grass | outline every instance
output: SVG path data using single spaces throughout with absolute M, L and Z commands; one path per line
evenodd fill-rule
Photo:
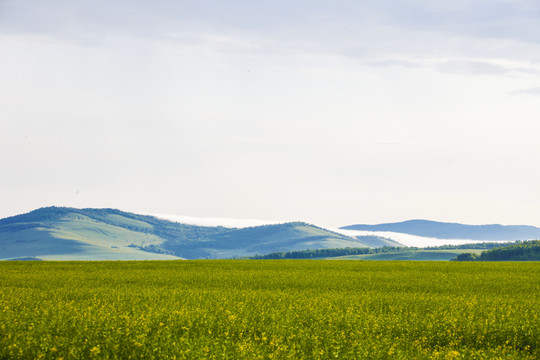
M 207 358 L 229 359 L 282 358 L 461 359 L 539 359 L 540 352 L 540 263 L 376 262 L 349 261 L 217 261 L 80 262 L 0 262 L 0 358 L 41 358 L 45 359 L 120 358 L 182 359 Z
M 48 228 L 33 228 L 12 232 L 0 232 L 0 258 L 35 257 L 48 260 L 67 260 L 124 259 L 129 260 L 164 259 L 169 260 L 176 257 L 142 251 L 128 246 L 132 244 L 151 244 L 157 242 L 156 237 L 152 235 L 146 235 L 104 224 L 93 225 L 89 220 L 75 222 L 66 222 L 61 231 L 58 227 Z M 52 225 L 60 224 L 61 220 L 57 222 Z
M 381 260 L 385 261 L 394 260 L 431 261 L 448 261 L 455 258 L 462 253 L 472 253 L 479 254 L 484 250 L 478 249 L 442 249 L 440 250 L 417 250 L 394 252 L 390 252 L 374 254 L 352 255 L 328 258 L 334 260 Z

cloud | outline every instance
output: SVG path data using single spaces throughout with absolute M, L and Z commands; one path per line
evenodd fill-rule
M 468 60 L 461 60 L 457 61 L 446 61 L 435 65 L 436 69 L 442 72 L 469 75 L 502 75 L 517 72 L 535 72 L 534 70 L 521 67 L 517 68 L 510 67 L 496 64 L 492 62 Z
M 185 224 L 210 227 L 215 226 L 220 226 L 228 228 L 241 228 L 274 224 L 284 223 L 284 221 L 276 221 L 257 219 L 242 219 L 224 218 L 202 217 L 185 216 L 166 214 L 147 214 L 162 219 Z
M 388 58 L 358 59 L 362 65 L 380 68 L 391 67 L 400 67 L 409 69 L 420 68 L 431 68 L 444 73 L 448 73 L 466 75 L 493 75 L 498 76 L 512 74 L 537 74 L 539 73 L 537 64 L 504 60 L 495 58 L 491 59 L 477 59 L 473 57 L 445 57 L 396 57 L 394 58 Z
M 407 68 L 416 68 L 424 66 L 424 62 L 420 61 L 415 61 L 396 58 L 391 58 L 389 59 L 375 59 L 362 61 L 363 66 L 364 65 L 376 67 L 388 67 L 395 66 Z
M 462 239 L 442 239 L 419 236 L 395 232 L 373 231 L 346 230 L 342 229 L 329 229 L 348 236 L 378 236 L 391 239 L 400 243 L 406 246 L 419 247 L 450 245 L 459 245 L 477 243 L 481 243 L 484 242 L 480 240 Z
M 517 90 L 510 93 L 513 95 L 538 96 L 540 96 L 540 87 L 535 87 L 533 88 Z
M 388 23 L 401 28 L 414 29 L 423 31 L 447 33 L 447 35 L 473 37 L 484 39 L 508 39 L 536 43 L 540 43 L 540 37 L 538 17 L 540 13 L 540 7 L 537 1 L 531 0 L 526 0 L 515 2 L 500 0 L 457 1 L 453 0 L 435 2 L 422 0 L 402 2 L 398 4 L 389 0 L 381 0 L 378 5 L 374 7 L 374 11 L 378 12 L 382 20 Z
M 483 201 L 484 187 L 475 188 L 474 176 L 484 178 L 479 170 L 462 182 L 458 165 L 469 170 L 469 153 L 484 151 L 488 169 L 502 166 L 496 157 L 517 158 L 507 165 L 532 176 L 514 176 L 521 196 L 508 196 L 508 215 L 523 198 L 530 202 L 518 205 L 526 218 L 539 200 L 533 196 L 539 173 L 524 162 L 539 151 L 516 154 L 498 146 L 507 139 L 511 149 L 521 146 L 523 135 L 532 139 L 538 131 L 534 100 L 512 107 L 520 99 L 501 92 L 515 90 L 518 95 L 538 95 L 538 89 L 526 89 L 540 83 L 540 61 L 540 46 L 529 40 L 540 37 L 539 15 L 534 8 L 522 10 L 523 3 L 498 0 L 406 0 L 268 1 L 139 1 L 0 0 L 0 99 L 0 148 L 6 155 L 5 167 L 12 168 L 0 196 L 14 200 L 0 205 L 8 210 L 22 197 L 45 203 L 81 188 L 80 202 L 116 201 L 114 206 L 139 207 L 140 202 L 160 212 L 256 218 L 282 219 L 305 212 L 311 218 L 332 218 L 337 224 L 348 211 L 369 216 L 394 216 L 392 212 L 423 211 L 431 206 L 443 214 L 454 206 L 460 214 L 462 199 L 452 195 L 458 192 L 472 202 L 469 213 L 498 214 L 502 208 L 479 209 L 499 199 L 492 196 Z M 510 132 L 506 126 L 509 115 L 517 118 Z M 448 150 L 455 142 L 468 152 Z M 467 80 L 441 72 L 467 74 Z M 537 151 L 540 145 L 529 140 L 526 145 Z M 377 203 L 379 195 L 392 206 Z M 422 145 L 428 141 L 441 146 Z
M 52 0 L 46 4 L 36 0 L 0 2 L 0 35 L 37 35 L 48 41 L 59 41 L 82 47 L 125 47 L 130 44 L 149 49 L 147 53 L 154 50 L 157 44 L 163 44 L 176 49 L 184 55 L 198 55 L 211 57 L 243 56 L 281 64 L 284 60 L 325 56 L 342 57 L 359 61 L 362 65 L 381 68 L 401 67 L 405 69 L 433 67 L 443 72 L 473 75 L 499 75 L 526 71 L 515 68 L 510 69 L 489 60 L 518 59 L 524 63 L 535 59 L 540 61 L 540 51 L 534 44 L 540 43 L 540 24 L 537 20 L 540 8 L 535 1 L 523 1 L 516 4 L 502 0 L 469 2 L 460 0 L 432 2 L 421 0 L 408 0 L 398 4 L 389 0 L 359 2 L 343 0 L 334 3 L 300 0 L 293 5 L 282 0 L 266 3 L 259 3 L 237 0 L 225 3 L 213 0 L 204 3 L 163 0 L 152 2 L 119 0 L 113 3 L 102 0 L 91 2 L 72 2 L 65 0 Z M 480 58 L 488 61 L 475 61 Z

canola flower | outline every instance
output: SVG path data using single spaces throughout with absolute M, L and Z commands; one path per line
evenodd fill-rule
M 361 261 L 228 261 L 71 262 L 0 262 L 0 358 L 49 359 L 337 359 L 540 359 L 540 263 L 365 262 Z

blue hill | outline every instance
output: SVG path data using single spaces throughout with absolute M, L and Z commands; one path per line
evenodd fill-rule
M 360 224 L 345 226 L 340 229 L 351 230 L 378 231 L 394 232 L 442 239 L 470 239 L 475 240 L 498 241 L 506 240 L 508 241 L 538 239 L 540 238 L 540 228 L 532 226 L 520 225 L 502 225 L 498 224 L 484 225 L 469 225 L 457 223 L 450 223 L 425 220 L 411 220 L 407 221 L 394 223 L 387 223 L 375 225 Z

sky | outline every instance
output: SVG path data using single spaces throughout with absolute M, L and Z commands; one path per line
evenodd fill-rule
M 334 227 L 360 223 L 370 224 L 420 218 L 474 224 L 498 223 L 540 225 L 540 3 L 536 0 L 454 0 L 298 1 L 72 0 L 0 0 L 0 218 L 46 206 L 109 207 L 133 212 L 230 219 L 300 220 Z

